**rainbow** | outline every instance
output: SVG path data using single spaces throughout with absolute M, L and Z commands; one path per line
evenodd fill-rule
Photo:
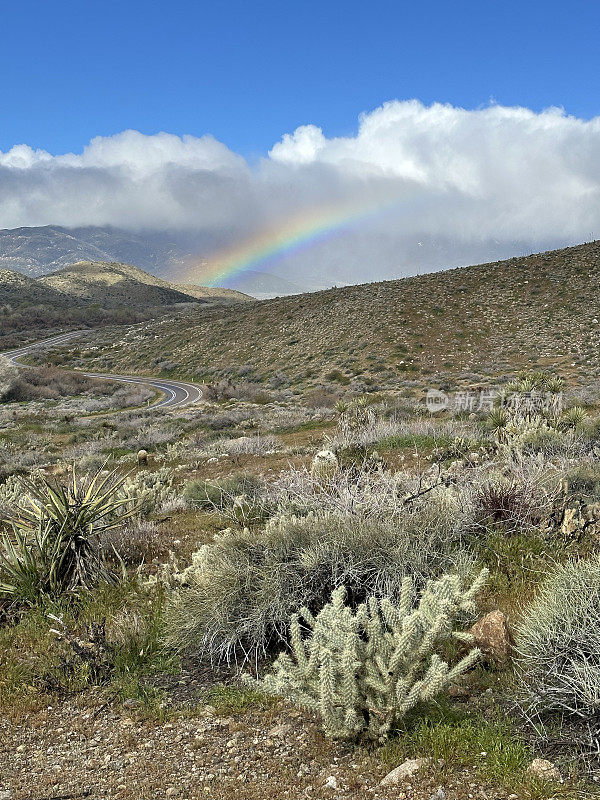
M 190 282 L 210 286 L 223 285 L 231 278 L 253 269 L 261 269 L 280 258 L 291 255 L 313 246 L 358 223 L 384 213 L 398 205 L 400 201 L 397 195 L 390 199 L 355 203 L 347 203 L 325 206 L 286 218 L 273 227 L 263 230 L 232 246 L 213 253 L 208 262 L 200 264 L 194 262 L 187 267 L 180 282 Z

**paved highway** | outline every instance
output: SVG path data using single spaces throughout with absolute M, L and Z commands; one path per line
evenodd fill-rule
M 146 386 L 151 386 L 166 395 L 148 408 L 178 408 L 198 402 L 202 396 L 202 389 L 194 384 L 180 381 L 123 375 L 117 375 L 85 372 L 84 375 L 91 378 L 106 379 Z M 23 347 L 1 353 L 16 365 L 20 364 L 19 358 L 37 349 L 58 344 L 63 344 L 87 331 L 74 331 L 23 346 Z

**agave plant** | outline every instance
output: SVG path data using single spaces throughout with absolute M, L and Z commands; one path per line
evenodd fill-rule
M 44 478 L 36 482 L 20 479 L 27 496 L 25 505 L 9 520 L 10 530 L 0 538 L 0 597 L 32 603 L 43 596 L 57 596 L 65 592 L 88 588 L 103 580 L 116 581 L 116 575 L 105 565 L 98 534 L 117 526 L 136 512 L 137 508 L 125 508 L 129 498 L 115 497 L 125 478 L 117 479 L 114 472 L 103 476 L 99 471 L 95 476 L 78 479 L 74 470 L 67 486 L 53 485 Z

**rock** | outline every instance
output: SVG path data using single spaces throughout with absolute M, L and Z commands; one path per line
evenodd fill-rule
M 444 787 L 438 787 L 437 791 L 428 799 L 431 800 L 445 800 L 446 796 L 446 794 L 443 788 Z
M 0 800 L 12 800 L 13 796 L 14 796 L 12 790 L 0 787 Z
M 427 758 L 419 758 L 415 759 L 409 759 L 405 761 L 386 775 L 380 782 L 379 786 L 385 786 L 394 785 L 413 776 L 418 771 L 423 767 L 431 763 L 431 759 Z
M 470 692 L 467 687 L 456 684 L 452 684 L 447 690 L 446 694 L 454 699 L 465 699 L 470 697 Z
M 559 771 L 555 764 L 545 759 L 536 758 L 530 764 L 527 771 L 535 776 L 547 781 L 562 781 L 561 776 Z
M 504 613 L 499 610 L 494 610 L 483 617 L 471 628 L 470 632 L 473 636 L 477 645 L 485 656 L 500 664 L 506 663 L 510 659 L 511 645 L 511 639 Z
M 337 779 L 334 775 L 330 775 L 326 780 L 323 787 L 328 788 L 334 790 L 338 790 L 338 783 Z
M 291 725 L 287 724 L 280 724 L 270 729 L 267 733 L 267 737 L 282 737 L 286 735 L 291 729 Z

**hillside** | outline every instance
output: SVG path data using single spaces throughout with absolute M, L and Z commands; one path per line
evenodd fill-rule
M 73 299 L 51 286 L 47 286 L 25 275 L 6 269 L 0 268 L 0 304 L 15 307 L 22 305 L 40 305 L 65 306 L 73 303 Z
M 393 386 L 413 381 L 437 383 L 461 375 L 474 379 L 510 372 L 525 366 L 552 367 L 571 374 L 584 367 L 588 374 L 599 367 L 600 345 L 600 241 L 539 254 L 394 281 L 346 287 L 315 293 L 245 304 L 233 310 L 196 312 L 131 328 L 124 338 L 120 330 L 106 340 L 111 359 L 99 355 L 82 363 L 149 371 L 159 355 L 169 360 L 171 372 L 209 380 L 218 374 L 244 375 L 246 379 L 300 387 L 320 385 Z
M 191 287 L 188 293 L 183 287 L 174 286 L 131 265 L 100 262 L 80 262 L 50 275 L 35 279 L 14 271 L 0 268 L 0 349 L 5 349 L 70 328 L 93 327 L 100 325 L 131 324 L 162 315 L 170 308 L 192 304 L 194 308 L 230 305 L 250 298 L 232 290 L 210 289 Z
M 130 265 L 112 263 L 83 261 L 38 279 L 38 283 L 78 299 L 87 304 L 97 303 L 106 308 L 128 306 L 144 307 L 166 305 L 194 301 L 191 297 L 175 289 L 166 282 Z

